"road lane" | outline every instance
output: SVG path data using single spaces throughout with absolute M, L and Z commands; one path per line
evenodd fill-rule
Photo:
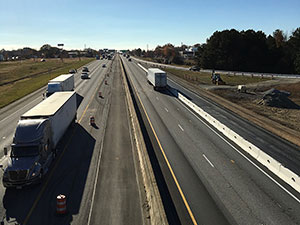
M 178 180 L 180 186 L 187 201 L 198 224 L 229 224 L 227 220 L 213 200 L 203 184 L 194 170 L 186 159 L 186 157 L 181 149 L 181 144 L 185 145 L 185 148 L 189 149 L 193 146 L 188 142 L 181 143 L 176 139 L 181 136 L 183 132 L 179 127 L 180 122 L 173 115 L 173 113 L 170 109 L 171 114 L 162 109 L 171 122 L 170 124 L 166 124 L 163 118 L 159 114 L 160 110 L 154 106 L 161 105 L 164 98 L 165 98 L 164 94 L 158 94 L 157 96 L 161 101 L 157 101 L 156 96 L 157 92 L 153 91 L 153 87 L 149 86 L 148 82 L 141 82 L 135 77 L 143 75 L 134 75 L 137 71 L 130 67 L 125 61 L 125 68 L 132 80 L 146 109 L 152 124 L 163 148 Z M 185 215 L 185 206 L 183 206 L 181 200 L 173 199 L 182 224 L 190 224 Z M 176 195 L 174 188 L 169 185 L 171 195 Z M 177 133 L 177 137 L 172 135 L 171 134 L 171 130 Z M 168 98 L 173 98 L 173 96 L 167 95 Z
M 98 224 L 100 220 L 102 224 L 134 224 L 139 225 L 143 224 L 141 206 L 140 194 L 138 188 L 135 165 L 133 157 L 133 149 L 130 134 L 128 110 L 125 100 L 125 92 L 122 84 L 120 66 L 119 62 L 117 61 L 113 64 L 111 76 L 113 76 L 112 87 L 112 97 L 105 135 L 99 172 L 96 186 L 97 190 L 95 194 L 94 201 L 91 209 L 92 215 L 88 225 L 93 224 Z
M 5 190 L 1 184 L 0 191 L 0 195 L 3 200 L 3 204 L 0 208 L 0 214 L 1 218 L 8 217 L 11 221 L 15 220 L 19 222 L 23 222 L 27 216 L 43 187 L 44 186 L 39 186 L 31 188 L 27 188 L 23 190 Z M 85 80 L 90 82 L 81 81 L 79 73 L 75 75 L 75 82 L 80 83 L 77 88 L 81 85 L 83 85 L 83 87 L 79 94 L 81 102 L 77 112 L 77 118 L 80 119 L 91 98 L 104 78 L 107 69 L 102 69 L 101 65 L 103 61 L 95 61 L 89 65 L 91 79 Z M 69 129 L 61 142 L 58 147 L 60 153 L 62 152 L 68 140 L 72 137 L 72 133 L 75 129 Z M 87 143 L 92 143 L 92 139 L 95 139 L 95 137 L 91 138 L 90 135 L 87 135 L 85 129 L 82 129 L 82 126 L 78 126 L 77 130 L 79 130 L 82 134 L 88 140 Z M 83 141 L 82 145 L 78 145 L 77 148 L 85 149 L 84 145 L 85 143 Z M 85 124 L 88 124 L 88 118 L 82 119 Z M 51 217 L 53 216 L 53 211 L 49 210 Z M 11 132 L 14 132 L 15 127 L 13 127 Z M 54 187 L 58 186 L 56 182 L 53 186 Z M 84 176 L 81 176 L 82 180 L 84 180 Z M 39 93 L 35 96 L 41 96 Z M 18 115 L 14 115 L 14 117 L 19 117 Z M 49 207 L 44 206 L 43 209 L 47 208 Z M 44 219 L 48 217 L 45 215 Z M 16 118 L 17 121 L 20 118 Z M 78 137 L 77 140 L 81 140 Z M 77 164 L 73 166 L 77 167 Z M 2 171 L 1 174 L 2 177 Z
M 83 98 L 78 110 L 78 123 L 68 129 L 58 146 L 58 156 L 51 167 L 50 171 L 44 179 L 42 184 L 20 190 L 6 190 L 0 189 L 4 205 L 0 208 L 4 224 L 19 223 L 32 225 L 37 224 L 73 224 L 77 225 L 88 224 L 98 224 L 99 220 L 106 224 L 144 224 L 143 209 L 140 197 L 140 192 L 137 177 L 138 172 L 135 167 L 130 136 L 130 129 L 121 78 L 118 60 L 111 70 L 110 64 L 104 69 L 98 66 L 92 74 L 91 79 L 80 83 L 82 90 L 80 94 Z M 63 216 L 56 216 L 56 197 L 59 193 L 67 196 L 67 214 Z M 89 119 L 91 115 L 95 116 L 96 125 L 90 126 Z M 98 91 L 102 92 L 102 99 L 98 95 Z M 99 176 L 98 182 L 94 179 Z M 111 192 L 108 196 L 107 191 Z
M 300 148 L 266 131 L 259 127 L 252 124 L 236 115 L 221 107 L 216 104 L 212 104 L 207 100 L 199 96 L 183 87 L 180 86 L 170 79 L 169 78 L 168 83 L 171 87 L 176 89 L 187 96 L 196 104 L 219 121 L 243 137 L 250 142 L 254 144 L 275 159 L 297 174 L 300 174 L 300 169 L 299 165 L 300 159 Z
M 32 108 L 43 100 L 42 94 L 45 93 L 46 87 L 43 87 L 37 91 L 5 107 L 0 110 L 0 128 L 1 126 L 0 133 L 0 163 L 3 156 L 3 148 L 8 146 L 11 144 L 14 132 L 18 121 L 21 115 L 27 111 Z M 86 90 L 83 88 L 86 81 L 80 78 L 81 74 L 79 70 L 78 73 L 74 74 L 75 78 L 75 91 L 83 95 L 85 94 Z M 102 62 L 94 61 L 90 63 L 89 62 L 88 67 L 90 71 L 90 77 L 92 78 L 95 73 L 93 72 L 99 68 Z M 108 59 L 107 61 L 102 63 L 107 63 Z
M 133 63 L 124 61 L 128 70 L 131 75 L 148 112 L 162 144 L 166 150 L 166 153 L 174 168 L 189 202 L 193 211 L 198 210 L 200 202 L 188 196 L 194 191 L 189 187 L 192 182 L 188 178 L 190 171 L 187 170 L 184 172 L 181 165 L 184 160 L 180 159 L 175 153 L 175 149 L 171 142 L 166 140 L 169 133 L 183 155 L 182 157 L 186 159 L 199 179 L 203 182 L 211 195 L 228 218 L 233 217 L 238 220 L 242 224 L 268 223 L 279 224 L 294 224 L 298 219 L 299 204 L 288 195 L 271 180 L 263 174 L 237 152 L 227 140 L 221 138 L 202 121 L 192 112 L 175 98 L 171 97 L 167 92 L 154 92 L 151 86 L 147 84 L 144 71 L 138 66 Z M 184 128 L 186 128 L 184 134 L 178 127 L 178 123 Z M 204 154 L 214 166 L 213 168 L 202 155 Z M 247 217 L 246 221 L 240 220 Z M 164 123 L 165 129 L 161 128 Z M 156 96 L 161 101 L 157 101 Z M 167 108 L 169 112 L 164 109 Z

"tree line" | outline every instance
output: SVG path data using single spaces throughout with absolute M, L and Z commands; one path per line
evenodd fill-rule
M 3 60 L 22 59 L 28 59 L 37 57 L 38 58 L 57 58 L 62 57 L 64 58 L 69 57 L 69 53 L 73 53 L 71 57 L 78 57 L 82 56 L 89 57 L 95 57 L 96 54 L 98 54 L 98 51 L 89 48 L 84 50 L 85 51 L 76 50 L 72 50 L 68 51 L 60 48 L 54 47 L 48 44 L 45 44 L 38 50 L 27 47 L 21 48 L 23 49 L 11 50 L 6 50 L 4 49 L 0 50 L 0 54 L 2 55 L 3 59 Z
M 201 68 L 236 71 L 259 72 L 282 73 L 296 73 L 300 74 L 300 26 L 288 37 L 283 31 L 278 29 L 274 31 L 272 35 L 267 35 L 261 31 L 248 30 L 238 31 L 234 29 L 214 32 L 211 37 L 207 39 L 206 43 L 201 45 L 197 44 L 195 45 L 198 49 L 193 59 Z M 187 46 L 176 47 L 170 44 L 167 44 L 163 46 L 157 46 L 155 50 L 145 51 L 138 49 L 131 51 L 131 54 L 138 56 L 149 57 L 157 61 L 165 63 L 170 63 L 183 64 L 185 61 L 179 53 L 183 51 Z

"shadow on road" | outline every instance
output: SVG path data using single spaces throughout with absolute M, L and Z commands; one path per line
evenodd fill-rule
M 80 95 L 77 93 L 76 94 L 77 108 L 78 109 L 80 105 L 84 98 L 84 97 Z
M 82 200 L 87 178 L 96 141 L 81 125 L 77 123 L 67 131 L 59 144 L 58 149 L 59 149 L 57 157 L 53 163 L 49 172 L 40 185 L 25 188 L 21 190 L 6 190 L 3 200 L 3 205 L 6 210 L 6 218 L 14 218 L 9 221 L 14 220 L 19 223 L 23 224 L 27 216 L 35 202 L 37 202 L 28 221 L 27 224 L 57 224 L 70 224 L 73 219 L 73 215 L 78 214 Z M 65 195 L 67 200 L 67 214 L 59 217 L 56 213 L 56 197 L 60 194 Z
M 179 93 L 189 100 L 192 100 L 191 97 L 188 96 L 182 92 L 168 85 L 167 88 L 167 90 L 165 90 L 169 93 L 168 94 L 174 97 L 178 98 Z
M 92 126 L 92 127 L 96 129 L 100 129 L 99 128 L 97 125 L 97 124 L 94 123 L 90 125 Z
M 129 90 L 132 97 L 133 104 L 136 111 L 137 116 L 142 132 L 143 136 L 151 163 L 157 184 L 161 197 L 167 218 L 169 224 L 181 224 L 180 220 L 177 213 L 175 206 L 170 193 L 166 182 L 163 173 L 162 168 L 156 155 L 155 149 L 159 148 L 151 143 L 158 143 L 154 141 L 154 135 L 149 135 L 148 131 L 150 127 L 149 124 L 143 121 L 146 121 L 145 116 L 140 110 L 141 106 L 139 102 L 135 99 L 137 98 L 135 95 L 130 82 L 125 71 L 126 79 L 129 85 Z M 168 95 L 173 96 L 170 91 Z M 164 90 L 167 92 L 169 90 Z

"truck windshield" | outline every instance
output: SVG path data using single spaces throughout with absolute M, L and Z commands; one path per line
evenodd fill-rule
M 21 157 L 28 157 L 35 156 L 39 154 L 39 150 L 38 146 L 23 146 L 21 147 L 12 147 L 11 156 L 14 157 L 18 158 Z

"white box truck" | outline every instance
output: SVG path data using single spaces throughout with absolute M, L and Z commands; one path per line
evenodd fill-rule
M 54 92 L 69 91 L 73 91 L 74 89 L 74 74 L 63 74 L 49 81 L 48 84 L 46 93 L 46 97 L 48 97 L 54 93 Z
M 165 89 L 167 86 L 167 76 L 166 72 L 163 71 L 159 69 L 155 68 L 149 68 L 147 72 L 147 79 L 149 83 L 153 85 L 154 89 L 154 90 Z
M 11 149 L 10 155 L 7 161 L 7 165 L 4 171 L 3 179 L 3 185 L 7 188 L 13 187 L 20 188 L 35 183 L 39 183 L 41 179 L 47 172 L 56 154 L 56 146 L 72 122 L 76 120 L 76 110 L 77 112 L 76 96 L 76 92 L 56 92 L 48 98 L 37 105 L 21 116 L 16 128 Z M 7 154 L 7 148 L 4 152 Z

